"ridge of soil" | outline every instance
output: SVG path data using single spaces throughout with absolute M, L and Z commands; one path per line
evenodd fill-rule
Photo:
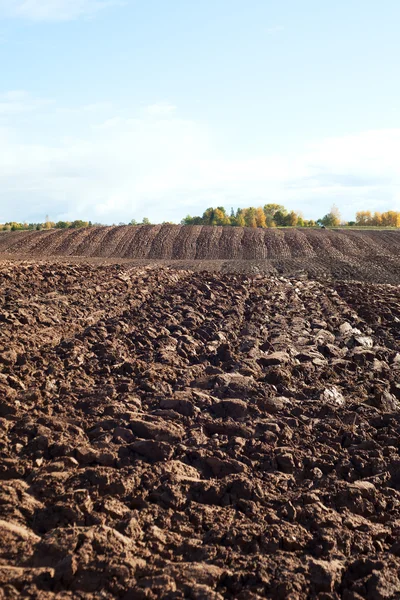
M 400 354 L 399 350 L 400 294 L 399 286 L 344 281 L 332 282 L 258 274 L 196 272 L 159 267 L 43 261 L 0 261 L 0 594 L 0 598 L 120 598 L 125 600 L 202 599 L 381 600 L 400 597 Z M 88 231 L 100 248 L 108 232 Z M 119 248 L 127 248 L 130 242 L 120 227 Z M 74 249 L 82 247 L 81 231 L 73 239 Z M 223 230 L 217 243 L 223 248 Z M 41 238 L 45 247 L 50 235 Z
M 248 272 L 294 276 L 305 274 L 310 278 L 367 281 L 382 283 L 400 284 L 400 230 L 319 230 L 302 228 L 284 229 L 254 229 L 248 228 L 168 225 L 94 227 L 74 230 L 0 232 L 0 259 L 23 260 L 29 258 L 62 260 L 103 264 L 124 263 L 138 266 L 157 265 L 201 271 L 203 270 L 244 273 Z

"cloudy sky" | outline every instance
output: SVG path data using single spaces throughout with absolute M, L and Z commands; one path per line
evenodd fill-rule
M 224 205 L 227 209 L 278 201 L 310 218 L 320 218 L 335 202 L 344 217 L 351 220 L 358 209 L 400 210 L 400 80 L 398 73 L 400 54 L 400 3 L 396 0 L 334 0 L 129 0 L 0 0 L 0 222 L 12 220 L 43 221 L 48 214 L 52 220 L 82 218 L 107 224 L 148 216 L 153 222 L 178 221 L 187 214 L 200 214 L 209 206 Z

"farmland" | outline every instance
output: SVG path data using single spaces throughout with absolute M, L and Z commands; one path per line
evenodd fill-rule
M 0 234 L 0 546 L 0 597 L 64 598 L 183 599 L 383 599 L 400 597 L 400 409 L 400 290 L 399 235 L 396 231 L 331 231 L 267 230 L 166 226 L 148 226 L 41 232 L 13 232 Z
M 272 275 L 286 274 L 293 276 L 304 274 L 312 278 L 354 279 L 382 283 L 400 283 L 400 264 L 398 256 L 400 241 L 400 231 L 383 229 L 359 230 L 324 230 L 287 228 L 283 229 L 261 229 L 203 226 L 152 225 L 148 226 L 97 227 L 69 230 L 0 232 L 0 258 L 54 258 L 65 261 L 71 258 L 82 261 L 89 259 L 100 264 L 114 263 L 144 265 L 148 264 L 187 268 L 197 271 L 205 270 L 228 272 L 260 272 Z

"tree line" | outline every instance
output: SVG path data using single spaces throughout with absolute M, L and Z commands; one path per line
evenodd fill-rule
M 95 225 L 101 225 L 96 223 L 94 224 L 90 221 L 76 220 L 71 222 L 69 221 L 62 221 L 54 222 L 47 220 L 45 222 L 33 223 L 8 222 L 4 224 L 0 225 L 1 230 L 5 231 L 28 230 L 70 229 L 74 229 L 94 226 Z
M 372 213 L 369 211 L 361 211 L 356 213 L 356 224 L 360 226 L 395 227 L 400 227 L 400 212 L 394 211 L 389 211 L 381 213 L 377 212 Z
M 220 225 L 243 226 L 255 228 L 260 227 L 264 228 L 269 227 L 283 227 L 287 226 L 314 227 L 318 224 L 312 220 L 305 220 L 302 215 L 293 211 L 288 211 L 284 206 L 277 204 L 267 204 L 263 207 L 238 208 L 235 212 L 232 208 L 229 215 L 223 207 L 209 208 L 200 216 L 191 217 L 190 214 L 182 220 L 180 224 L 187 225 Z
M 329 227 L 348 226 L 369 227 L 373 226 L 380 227 L 400 227 L 400 212 L 394 211 L 380 212 L 361 211 L 356 213 L 356 219 L 352 221 L 343 221 L 338 209 L 334 204 L 328 213 L 316 221 L 304 219 L 303 215 L 292 210 L 288 211 L 284 206 L 276 204 L 267 204 L 262 207 L 239 208 L 235 212 L 232 208 L 229 216 L 223 207 L 209 208 L 200 216 L 193 217 L 189 215 L 180 222 L 184 225 L 220 225 L 243 226 L 255 228 L 276 227 L 311 227 L 320 226 Z
M 374 227 L 400 227 L 400 212 L 396 211 L 379 212 L 357 211 L 355 221 L 344 222 L 337 207 L 333 205 L 329 213 L 317 220 L 305 219 L 300 212 L 290 211 L 280 204 L 269 203 L 261 207 L 254 207 L 231 209 L 230 214 L 226 213 L 225 207 L 207 208 L 202 216 L 193 216 L 188 215 L 181 221 L 181 225 L 235 226 L 256 228 L 279 227 L 314 227 L 318 226 L 331 227 L 345 226 Z M 101 226 L 102 224 L 81 220 L 52 222 L 47 217 L 44 223 L 26 223 L 10 222 L 0 225 L 0 230 L 12 230 L 75 229 L 84 227 Z M 143 218 L 141 222 L 132 219 L 128 225 L 152 225 L 148 218 Z M 174 224 L 169 221 L 162 224 Z M 120 221 L 119 225 L 127 225 Z
M 8 222 L 0 225 L 0 230 L 6 231 L 29 230 L 39 230 L 62 229 L 73 229 L 90 227 L 95 226 L 105 226 L 100 223 L 93 223 L 90 221 L 79 220 L 69 221 L 61 221 L 55 222 L 51 221 L 47 218 L 44 222 L 33 223 L 21 222 Z M 149 218 L 143 218 L 142 222 L 138 222 L 133 218 L 128 225 L 151 225 Z M 124 223 L 120 222 L 119 225 L 127 225 Z

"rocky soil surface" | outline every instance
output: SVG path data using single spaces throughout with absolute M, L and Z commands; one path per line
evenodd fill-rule
M 400 261 L 399 257 L 400 231 L 392 230 L 320 230 L 301 228 L 274 229 L 165 225 L 129 226 L 98 227 L 70 230 L 0 232 L 0 258 L 42 258 L 57 257 L 61 258 L 82 257 L 93 259 L 97 262 L 118 262 L 122 261 L 139 264 L 158 264 L 188 269 L 246 273 L 250 271 L 276 275 L 296 276 L 301 272 L 311 278 L 348 279 L 381 283 L 400 284 Z
M 304 278 L 180 271 L 163 268 L 2 261 L 0 273 L 0 598 L 80 599 L 117 598 L 128 600 L 310 599 L 381 600 L 400 597 L 400 349 L 400 291 L 397 286 L 343 282 L 322 283 Z

